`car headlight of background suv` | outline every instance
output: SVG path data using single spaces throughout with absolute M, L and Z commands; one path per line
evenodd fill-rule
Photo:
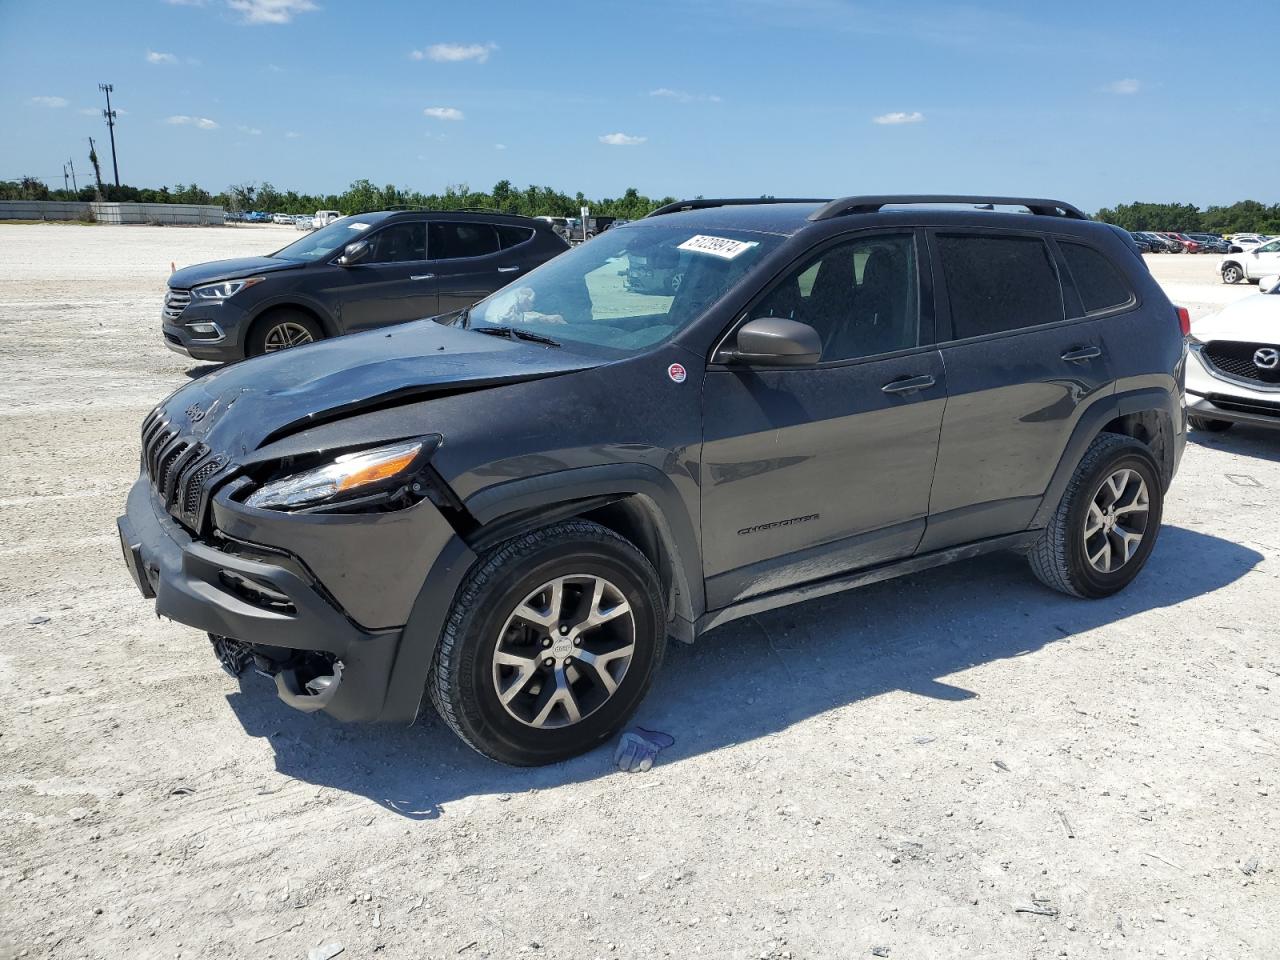
M 287 511 L 364 498 L 377 493 L 391 493 L 403 487 L 419 471 L 439 445 L 440 436 L 432 436 L 339 455 L 330 463 L 266 483 L 247 498 L 244 503 L 249 507 Z
M 192 287 L 191 292 L 193 300 L 208 302 L 221 302 L 252 285 L 262 282 L 266 278 L 260 277 L 224 281 Z

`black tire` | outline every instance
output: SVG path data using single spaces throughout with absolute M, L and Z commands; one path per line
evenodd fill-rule
M 300 310 L 288 309 L 280 309 L 271 311 L 256 320 L 246 341 L 246 357 L 253 357 L 297 344 L 277 346 L 273 343 L 282 330 L 297 328 L 305 332 L 311 342 L 322 340 L 325 336 L 323 329 L 312 316 Z
M 1030 565 L 1036 577 L 1048 587 L 1080 598 L 1099 598 L 1112 595 L 1127 586 L 1142 569 L 1157 539 L 1162 515 L 1163 491 L 1157 466 L 1148 447 L 1139 441 L 1119 434 L 1102 433 L 1093 441 L 1075 470 L 1059 505 L 1041 536 L 1028 553 Z M 1148 506 L 1142 537 L 1133 554 L 1118 570 L 1101 572 L 1090 563 L 1085 549 L 1085 525 L 1090 506 L 1107 478 L 1123 468 L 1134 470 L 1146 485 Z
M 598 524 L 577 520 L 552 525 L 506 541 L 480 557 L 460 588 L 441 636 L 427 682 L 427 691 L 438 713 L 456 734 L 474 750 L 494 760 L 521 767 L 558 762 L 589 750 L 612 736 L 628 720 L 645 695 L 660 664 L 665 646 L 665 608 L 659 577 L 645 556 L 630 542 Z M 613 693 L 578 721 L 555 727 L 534 727 L 513 716 L 501 702 L 495 684 L 494 652 L 518 605 L 551 579 L 581 575 L 603 578 L 614 584 L 629 603 L 634 625 L 634 651 Z
M 1196 416 L 1188 416 L 1188 422 L 1194 429 L 1209 432 L 1222 432 L 1230 429 L 1233 425 L 1232 421 L 1221 420 Z
M 1222 271 L 1222 278 L 1224 283 L 1231 284 L 1236 284 L 1240 282 L 1244 279 L 1244 272 L 1240 266 L 1234 263 L 1230 263 L 1223 266 Z

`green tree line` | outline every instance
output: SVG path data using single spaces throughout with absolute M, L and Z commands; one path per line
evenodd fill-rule
M 1245 232 L 1269 234 L 1280 234 L 1280 204 L 1268 206 L 1253 200 L 1245 200 L 1226 206 L 1211 206 L 1203 210 L 1191 204 L 1134 202 L 1100 210 L 1096 215 L 1097 219 L 1130 230 L 1147 230 L 1186 233 L 1204 232 L 1224 235 Z
M 436 209 L 484 208 L 528 216 L 576 216 L 585 204 L 596 215 L 636 219 L 677 198 L 651 198 L 630 187 L 618 198 L 588 198 L 581 192 L 571 195 L 547 186 L 528 186 L 520 190 L 508 180 L 501 180 L 489 191 L 473 191 L 465 184 L 450 186 L 441 193 L 428 194 L 392 185 L 378 186 L 365 179 L 354 181 L 344 193 L 320 195 L 279 189 L 269 182 L 235 184 L 214 195 L 196 184 L 143 188 L 105 184 L 101 188 L 104 201 L 216 204 L 234 212 L 263 211 L 272 213 L 309 214 L 325 208 L 354 213 L 400 206 L 418 206 Z M 78 191 L 52 189 L 33 177 L 17 181 L 0 181 L 0 200 L 69 200 L 92 201 L 97 199 L 95 186 L 89 184 Z

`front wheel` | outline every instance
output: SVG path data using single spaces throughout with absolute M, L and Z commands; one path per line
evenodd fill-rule
M 1241 267 L 1236 264 L 1228 264 L 1222 270 L 1222 278 L 1225 283 L 1232 284 L 1236 284 L 1240 282 L 1244 279 L 1244 273 Z
M 246 354 L 251 357 L 274 352 L 314 342 L 324 338 L 323 330 L 311 316 L 297 310 L 277 310 L 259 319 L 251 330 L 246 346 Z
M 1134 579 L 1146 563 L 1158 535 L 1162 516 L 1163 494 L 1154 460 L 1147 445 L 1126 436 L 1104 432 L 1093 441 L 1078 465 L 1051 520 L 1028 554 L 1033 572 L 1042 583 L 1058 591 L 1082 598 L 1102 598 L 1118 592 Z
M 630 542 L 594 522 L 568 521 L 525 534 L 499 545 L 478 562 L 459 591 L 439 643 L 427 683 L 429 695 L 442 718 L 466 744 L 490 758 L 513 765 L 536 765 L 560 761 L 593 748 L 619 730 L 642 700 L 661 661 L 665 635 L 665 608 L 658 576 L 645 556 Z

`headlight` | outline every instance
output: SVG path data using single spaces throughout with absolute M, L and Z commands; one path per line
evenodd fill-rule
M 414 467 L 422 462 L 436 448 L 438 437 L 402 442 L 339 456 L 332 463 L 265 484 L 246 499 L 246 506 L 267 509 L 292 510 L 347 496 L 358 496 L 378 490 L 396 481 L 407 479 Z
M 246 288 L 261 282 L 265 278 L 259 277 L 219 282 L 193 287 L 191 291 L 193 299 L 219 302 L 225 300 Z

